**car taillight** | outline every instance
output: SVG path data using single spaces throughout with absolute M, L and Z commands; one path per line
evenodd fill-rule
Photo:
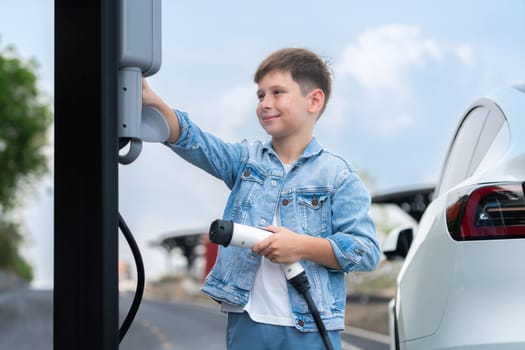
M 504 183 L 500 184 L 485 184 L 480 187 L 468 187 L 449 194 L 446 214 L 448 230 L 453 239 L 461 241 L 466 240 L 500 239 L 511 238 L 525 238 L 525 183 Z

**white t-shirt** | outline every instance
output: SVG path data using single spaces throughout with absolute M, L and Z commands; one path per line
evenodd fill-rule
M 254 285 L 251 291 L 249 299 L 244 308 L 229 304 L 225 302 L 221 303 L 221 311 L 226 312 L 240 312 L 247 311 L 252 321 L 268 324 L 286 326 L 294 326 L 294 320 L 292 316 L 291 307 L 289 300 L 287 282 L 284 273 L 280 264 L 276 264 L 263 257 L 259 268 L 256 274 Z M 280 225 L 279 208 L 277 207 L 273 222 L 273 225 Z M 291 169 L 292 165 L 284 164 L 286 173 Z

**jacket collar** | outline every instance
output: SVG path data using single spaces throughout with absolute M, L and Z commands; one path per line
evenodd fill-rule
M 319 154 L 323 151 L 324 147 L 320 144 L 316 137 L 314 136 L 303 152 L 299 158 L 296 162 L 302 159 L 306 159 Z M 267 141 L 263 146 L 263 151 L 268 151 L 268 152 L 277 156 L 270 141 Z

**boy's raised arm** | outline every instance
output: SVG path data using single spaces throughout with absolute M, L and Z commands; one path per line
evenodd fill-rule
M 159 110 L 164 117 L 168 123 L 170 130 L 170 134 L 168 140 L 169 143 L 175 143 L 179 139 L 181 132 L 180 127 L 177 116 L 173 110 L 153 91 L 146 80 L 147 79 L 142 79 L 142 104 L 145 106 L 150 106 L 155 108 Z

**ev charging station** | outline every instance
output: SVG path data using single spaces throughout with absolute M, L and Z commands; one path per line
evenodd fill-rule
M 55 104 L 54 215 L 54 281 L 53 304 L 53 350 L 87 349 L 114 350 L 119 347 L 118 256 L 119 215 L 118 210 L 118 164 L 128 164 L 138 157 L 143 141 L 157 142 L 167 139 L 166 129 L 167 125 L 155 110 L 143 110 L 141 104 L 141 79 L 158 71 L 161 61 L 160 0 L 93 0 L 79 3 L 66 0 L 55 0 Z M 127 146 L 129 150 L 124 156 L 118 151 Z
M 128 165 L 138 157 L 142 148 L 142 141 L 153 142 L 163 142 L 169 138 L 169 127 L 163 116 L 156 109 L 149 107 L 142 107 L 142 78 L 153 75 L 160 69 L 161 63 L 161 0 L 120 0 L 119 51 L 118 96 L 118 124 L 119 148 L 129 143 L 127 153 L 119 155 L 119 163 Z
M 118 164 L 130 164 L 141 154 L 142 142 L 162 142 L 169 138 L 169 126 L 157 110 L 142 107 L 142 78 L 154 74 L 161 68 L 161 0 L 91 0 L 81 4 L 67 0 L 55 0 L 55 156 L 54 179 L 54 280 L 53 303 L 53 350 L 116 350 L 133 317 L 134 301 L 123 324 L 119 325 L 118 262 L 118 232 L 120 227 L 131 247 L 127 227 L 118 211 Z M 241 246 L 263 239 L 268 233 L 258 229 L 221 221 L 213 222 L 210 237 L 214 243 Z M 308 291 L 310 287 L 303 267 L 299 263 L 283 266 L 287 279 L 305 297 L 327 349 L 333 349 L 318 311 Z

